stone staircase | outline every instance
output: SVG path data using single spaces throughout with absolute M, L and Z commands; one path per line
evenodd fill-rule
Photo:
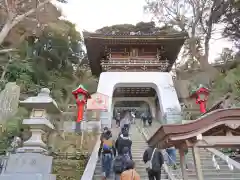
M 212 160 L 213 156 L 211 152 L 204 148 L 199 149 L 202 171 L 203 171 L 203 175 L 205 180 L 239 180 L 240 178 L 240 170 L 236 169 L 230 170 L 226 161 L 222 160 L 219 156 L 215 156 L 216 161 L 218 164 L 220 168 L 219 170 L 216 169 Z M 195 180 L 197 179 L 195 170 L 193 157 L 191 148 L 189 150 L 187 156 L 187 163 L 189 167 L 189 170 L 187 170 L 188 178 L 188 180 Z M 155 121 L 151 127 L 147 126 L 145 130 L 149 136 L 149 137 L 153 135 L 160 126 L 160 124 L 159 123 Z M 181 171 L 180 166 L 179 168 L 175 170 L 171 170 L 176 179 L 182 179 Z M 180 161 L 179 154 L 177 151 L 177 164 L 180 164 Z
M 134 124 L 131 128 L 130 132 L 132 141 L 133 141 L 132 148 L 132 152 L 134 163 L 135 161 L 136 170 L 139 174 L 141 176 L 141 180 L 148 180 L 148 177 L 146 171 L 146 167 L 142 160 L 142 156 L 144 152 L 144 151 L 147 147 L 146 141 L 145 140 L 142 135 L 138 130 Z M 100 162 L 99 160 L 96 166 L 95 172 L 93 180 L 101 180 L 101 167 Z M 167 180 L 168 178 L 168 177 L 167 173 L 163 170 L 162 169 L 161 180 Z M 113 131 L 114 133 L 115 131 L 115 135 L 118 134 L 119 130 L 114 128 Z M 112 175 L 110 179 L 113 180 L 114 178 L 113 172 Z
M 199 150 L 201 161 L 201 166 L 203 173 L 204 179 L 209 180 L 239 180 L 240 178 L 240 170 L 236 169 L 230 170 L 230 169 L 225 161 L 221 160 L 219 157 L 215 156 L 215 158 L 220 168 L 219 170 L 216 169 L 212 160 L 213 154 L 207 150 L 203 148 L 199 149 Z M 187 163 L 189 167 L 189 169 L 187 172 L 189 180 L 196 180 L 196 174 L 193 161 L 193 157 L 191 149 L 189 149 L 189 151 L 187 155 Z M 179 153 L 177 153 L 177 163 L 180 164 L 179 155 Z M 180 168 L 179 171 L 177 172 L 180 172 Z

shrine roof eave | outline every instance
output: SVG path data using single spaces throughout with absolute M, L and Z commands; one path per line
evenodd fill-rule
M 132 44 L 139 45 L 157 45 L 161 46 L 162 45 L 166 45 L 166 49 L 168 49 L 167 53 L 169 57 L 167 58 L 170 62 L 168 69 L 171 69 L 172 65 L 173 65 L 182 46 L 186 38 L 186 36 L 180 35 L 175 35 L 175 37 L 171 35 L 161 36 L 116 36 L 104 36 L 100 37 L 95 34 L 92 34 L 96 36 L 89 36 L 91 35 L 84 36 L 84 41 L 86 46 L 89 62 L 90 67 L 93 75 L 98 76 L 99 76 L 102 71 L 102 69 L 100 65 L 101 56 L 103 55 L 104 51 L 104 46 L 107 45 L 114 45 L 112 44 L 119 45 L 134 45 Z
M 195 138 L 200 134 L 203 134 L 208 131 L 215 128 L 216 127 L 222 125 L 227 124 L 231 121 L 234 122 L 232 121 L 238 122 L 240 119 L 240 108 L 232 108 L 228 109 L 221 109 L 210 112 L 206 114 L 194 121 L 189 123 L 183 124 L 174 124 L 164 125 L 160 127 L 148 141 L 147 141 L 149 145 L 153 146 L 160 145 L 160 148 L 165 148 L 173 146 L 177 146 L 183 142 Z M 240 121 L 239 124 L 240 126 Z
M 100 44 L 105 46 L 110 45 L 158 45 L 160 46 L 165 44 L 182 46 L 182 45 L 186 39 L 185 37 L 174 37 L 176 38 L 170 37 L 117 37 L 111 36 L 113 37 L 92 37 L 84 38 L 84 41 L 98 41 Z

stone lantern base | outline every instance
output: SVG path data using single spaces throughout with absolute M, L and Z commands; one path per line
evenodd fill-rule
M 56 175 L 51 175 L 35 174 L 4 174 L 0 176 L 0 180 L 17 180 L 15 179 L 20 180 L 56 180 Z
M 56 180 L 56 175 L 51 174 L 52 166 L 52 161 L 53 157 L 44 155 L 39 153 L 30 153 L 24 152 L 26 153 L 21 153 L 11 154 L 8 159 L 6 168 L 2 173 L 0 176 L 0 180 Z
M 23 153 L 27 152 L 36 153 L 47 153 L 48 152 L 45 148 L 37 147 L 21 147 L 23 148 L 19 148 L 15 151 L 18 153 Z

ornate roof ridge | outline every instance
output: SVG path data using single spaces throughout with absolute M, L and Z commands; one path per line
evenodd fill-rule
M 162 31 L 153 32 L 149 33 L 135 32 L 126 32 L 122 33 L 116 32 L 112 31 L 114 32 L 104 33 L 94 33 L 84 32 L 83 34 L 85 38 L 95 38 L 100 37 L 98 38 L 110 37 L 114 38 L 115 37 L 146 37 L 144 38 L 149 37 L 182 37 L 183 39 L 187 37 L 188 35 L 187 33 L 183 32 L 173 32 L 169 33 Z

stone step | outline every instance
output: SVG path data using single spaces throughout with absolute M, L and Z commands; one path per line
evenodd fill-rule
M 102 177 L 98 177 L 100 176 L 96 177 L 92 177 L 94 178 L 91 180 L 102 180 Z M 149 180 L 148 177 L 147 177 L 142 178 L 141 176 L 141 180 Z M 161 180 L 170 180 L 167 178 L 161 178 Z M 112 176 L 111 179 L 106 179 L 109 180 L 115 180 Z M 194 180 L 196 180 L 195 178 Z M 220 180 L 221 180 L 221 179 L 220 178 Z M 225 179 L 224 178 L 224 180 L 225 180 Z
M 207 173 L 207 174 L 212 172 L 215 173 L 215 172 L 218 173 L 221 171 L 221 173 L 239 173 L 239 170 L 237 169 L 231 170 L 228 168 L 222 168 L 219 170 L 217 170 L 214 168 L 211 169 L 211 168 L 206 169 L 208 168 L 204 168 L 202 169 L 203 173 Z M 181 169 L 175 169 L 177 170 L 172 169 L 170 170 L 174 173 L 172 174 L 177 174 L 181 173 Z M 196 173 L 195 170 L 194 166 L 192 170 L 191 167 L 188 171 L 187 169 L 187 173 L 192 174 Z
M 139 176 L 140 174 L 141 179 L 144 178 L 142 179 L 146 178 L 147 180 L 148 176 L 146 172 L 143 174 L 142 174 L 138 172 Z M 95 178 L 98 179 L 100 178 L 101 180 L 102 175 L 101 174 L 98 174 L 94 175 L 94 180 Z M 161 179 L 167 179 L 167 174 L 161 174 Z M 114 178 L 114 174 L 112 172 L 109 178 L 109 179 Z
M 222 177 L 224 178 L 220 177 L 216 176 L 218 177 L 205 177 L 204 175 L 204 180 L 239 180 L 238 176 L 237 178 L 231 177 L 233 178 L 228 178 Z M 196 176 L 195 179 L 193 176 L 192 178 L 188 178 L 188 180 L 197 180 Z
M 221 170 L 217 171 L 219 172 L 204 172 L 203 175 L 209 177 L 214 177 L 218 176 L 224 178 L 222 177 L 227 177 L 225 178 L 230 177 L 228 178 L 233 177 L 238 177 L 240 180 L 240 172 L 236 173 L 238 172 L 232 173 L 231 171 L 227 172 L 221 172 Z M 188 172 L 188 177 L 195 176 L 196 176 L 196 173 L 190 172 Z
M 136 171 L 140 174 L 145 174 L 146 172 L 146 168 L 140 168 L 136 167 Z M 95 170 L 96 175 L 97 174 L 101 174 L 101 167 L 97 167 Z M 163 169 L 162 169 L 161 173 L 167 175 Z

